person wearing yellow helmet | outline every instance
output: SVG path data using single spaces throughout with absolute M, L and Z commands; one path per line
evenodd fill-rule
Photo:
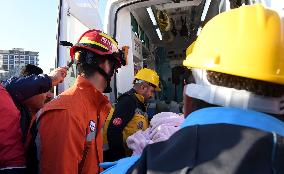
M 191 70 L 189 68 L 188 71 L 186 73 L 186 78 L 184 80 L 183 98 L 183 103 L 186 103 L 183 106 L 183 111 L 184 115 L 187 115 L 192 112 L 193 107 L 192 105 L 192 101 L 191 97 L 187 96 L 186 94 L 186 90 L 187 84 L 192 83 L 196 82 L 195 81 Z M 195 40 L 194 42 L 190 44 L 190 45 L 186 50 L 186 55 L 187 55 L 191 54 L 195 43 Z
M 208 174 L 233 173 L 238 174 L 261 173 L 269 174 L 276 173 L 284 173 L 282 162 L 284 158 L 284 125 L 283 121 L 284 105 L 284 22 L 275 11 L 265 8 L 261 5 L 244 6 L 222 13 L 211 19 L 203 28 L 195 43 L 191 54 L 187 55 L 184 65 L 192 69 L 195 82 L 187 85 L 186 94 L 193 99 L 192 103 L 195 105 L 194 112 L 188 115 L 180 130 L 167 141 L 147 146 L 140 157 L 135 157 L 119 160 L 116 165 L 104 172 L 104 174 L 115 173 L 141 174 L 148 173 L 196 173 Z
M 104 127 L 104 161 L 114 161 L 132 154 L 131 150 L 127 147 L 126 143 L 126 139 L 130 136 L 136 132 L 140 130 L 146 130 L 148 127 L 148 118 L 147 114 L 146 105 L 147 101 L 154 96 L 155 91 L 160 91 L 159 84 L 159 76 L 154 70 L 143 68 L 136 73 L 133 84 L 133 88 L 127 92 L 123 94 L 118 98 L 117 103 L 114 110 L 108 117 L 106 123 Z

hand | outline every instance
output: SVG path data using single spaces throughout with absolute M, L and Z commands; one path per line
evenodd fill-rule
M 48 74 L 52 81 L 52 86 L 55 86 L 62 82 L 63 82 L 63 81 L 67 74 L 67 67 L 59 67 L 52 71 Z

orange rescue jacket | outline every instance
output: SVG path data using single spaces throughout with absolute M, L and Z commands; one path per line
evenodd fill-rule
M 36 140 L 39 162 L 39 169 L 41 174 L 90 174 L 94 174 L 102 171 L 99 167 L 99 163 L 103 162 L 103 151 L 102 130 L 104 122 L 110 109 L 110 105 L 108 99 L 100 92 L 92 86 L 92 84 L 82 77 L 80 75 L 76 81 L 75 85 L 70 88 L 66 91 L 59 95 L 59 97 L 47 104 L 37 115 L 37 120 L 38 132 Z

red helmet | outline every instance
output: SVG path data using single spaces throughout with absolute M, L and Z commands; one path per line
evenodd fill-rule
M 103 31 L 93 29 L 93 30 L 86 31 L 80 38 L 79 37 L 78 43 L 71 47 L 70 52 L 71 59 L 74 60 L 74 56 L 77 49 L 81 48 L 86 49 L 99 55 L 113 55 L 112 58 L 117 59 L 118 64 L 119 62 L 119 67 L 126 64 L 124 53 L 124 52 L 118 49 L 118 43 L 110 36 L 102 32 Z

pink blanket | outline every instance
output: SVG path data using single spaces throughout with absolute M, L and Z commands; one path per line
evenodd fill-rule
M 179 127 L 184 120 L 184 117 L 174 113 L 170 112 L 161 112 L 163 113 L 156 114 L 151 120 L 149 128 L 144 131 L 139 131 L 134 134 L 127 139 L 127 144 L 130 149 L 133 150 L 133 155 L 137 155 L 141 154 L 144 148 L 149 144 L 167 140 L 173 134 L 179 129 Z

